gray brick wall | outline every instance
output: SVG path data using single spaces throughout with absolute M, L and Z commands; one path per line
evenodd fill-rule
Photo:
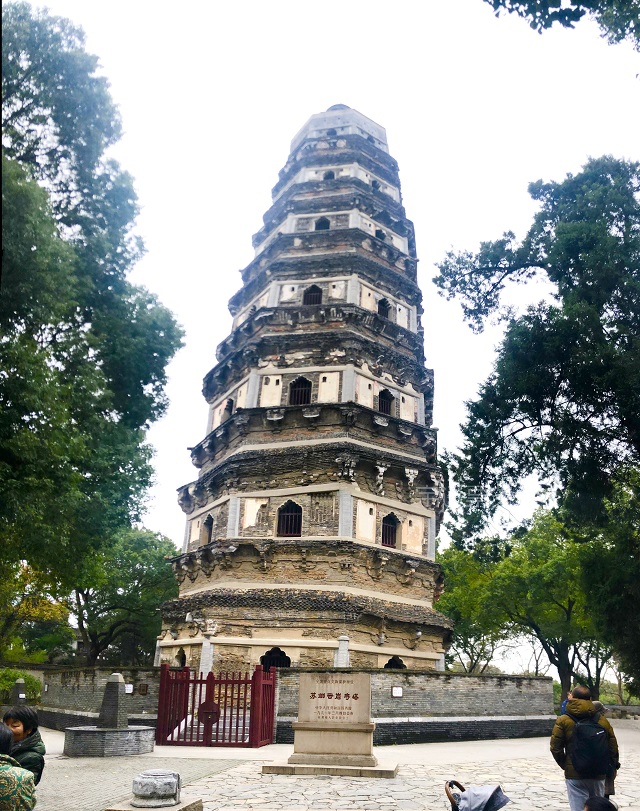
M 374 744 L 385 745 L 427 742 L 545 736 L 550 735 L 554 721 L 552 680 L 548 678 L 529 678 L 514 676 L 477 676 L 432 672 L 371 670 L 372 682 L 372 717 L 376 724 Z M 279 695 L 276 743 L 293 743 L 294 736 L 291 721 L 297 716 L 298 700 L 299 670 L 280 670 L 279 675 Z M 402 687 L 402 697 L 393 697 L 391 687 Z
M 479 676 L 428 671 L 387 671 L 371 670 L 372 682 L 372 713 L 374 718 L 422 717 L 485 716 L 549 716 L 553 714 L 552 679 L 544 677 L 494 676 Z M 279 675 L 279 717 L 293 717 L 297 715 L 298 699 L 299 670 L 280 670 Z M 399 697 L 392 697 L 392 687 L 401 687 L 403 695 Z
M 41 707 L 80 712 L 99 713 L 107 680 L 115 668 L 89 668 L 85 669 L 62 669 L 43 673 L 43 689 L 41 701 Z M 128 716 L 149 714 L 156 715 L 157 708 L 160 668 L 150 668 L 148 669 L 124 669 L 117 671 L 122 673 L 125 683 L 133 685 L 133 693 L 123 697 Z
M 136 728 L 125 730 L 88 730 L 71 728 L 65 735 L 64 754 L 70 757 L 106 757 L 145 754 L 153 751 L 155 735 L 155 729 Z

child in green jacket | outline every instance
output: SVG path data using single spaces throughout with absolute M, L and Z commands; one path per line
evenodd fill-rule
M 36 711 L 26 705 L 17 705 L 9 709 L 3 716 L 3 721 L 10 729 L 13 734 L 14 742 L 10 755 L 21 767 L 30 771 L 34 774 L 36 784 L 40 781 L 44 765 L 45 746 L 38 730 L 38 717 Z

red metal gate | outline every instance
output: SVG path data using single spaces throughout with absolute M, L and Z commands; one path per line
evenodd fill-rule
M 162 664 L 161 670 L 156 741 L 157 745 L 218 746 L 259 747 L 272 742 L 274 731 L 275 689 L 276 669 L 265 672 L 260 664 L 252 675 L 239 673 L 210 674 L 198 677 L 187 668 L 176 670 Z

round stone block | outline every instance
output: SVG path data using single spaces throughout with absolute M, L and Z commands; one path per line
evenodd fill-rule
M 177 805 L 180 801 L 180 774 L 167 770 L 150 770 L 137 775 L 133 781 L 133 792 L 134 796 L 131 802 L 131 806 L 142 808 L 159 808 Z

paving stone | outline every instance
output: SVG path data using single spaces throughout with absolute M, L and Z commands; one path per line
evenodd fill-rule
M 209 759 L 149 757 L 145 756 L 101 759 L 48 757 L 43 779 L 38 788 L 38 811 L 100 811 L 130 794 L 132 777 L 148 768 L 171 768 L 181 773 L 188 794 L 203 797 L 205 811 L 381 811 L 452 811 L 444 793 L 445 780 L 456 779 L 464 785 L 500 783 L 512 802 L 507 808 L 516 811 L 568 811 L 565 783 L 560 769 L 551 761 L 545 745 L 535 748 L 540 754 L 492 763 L 490 745 L 478 751 L 477 759 L 456 764 L 456 745 L 450 745 L 451 761 L 428 765 L 423 762 L 401 763 L 397 776 L 389 780 L 319 776 L 262 775 L 260 769 L 264 760 L 217 760 L 208 753 Z M 615 800 L 621 811 L 640 811 L 640 792 L 636 775 L 640 774 L 640 738 L 634 738 L 635 743 L 623 749 L 623 766 L 617 779 Z M 421 752 L 402 747 L 399 753 Z

